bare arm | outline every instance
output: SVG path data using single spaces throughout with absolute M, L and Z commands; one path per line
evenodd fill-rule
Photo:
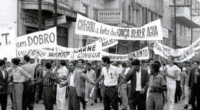
M 82 73 L 79 74 L 81 74 L 81 78 L 85 79 L 86 80 L 92 84 L 95 82 L 89 78 L 88 77 L 86 74 Z
M 95 85 L 99 83 L 103 78 L 104 80 L 104 76 L 101 74 L 97 80 L 95 81 Z

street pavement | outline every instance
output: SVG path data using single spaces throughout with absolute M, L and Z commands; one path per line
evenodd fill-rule
M 87 106 L 87 110 L 103 110 L 103 103 L 99 103 L 95 104 L 93 106 L 89 105 Z M 184 104 L 183 101 L 181 101 L 177 103 L 176 102 L 174 110 L 185 110 L 183 108 Z M 34 106 L 34 110 L 44 110 L 44 105 L 40 102 L 39 104 L 35 104 Z M 9 97 L 8 100 L 8 105 L 7 110 L 12 110 L 11 107 L 11 102 Z M 66 102 L 66 110 L 68 110 L 67 106 L 68 100 Z M 54 106 L 54 110 L 57 110 L 57 108 L 55 104 Z M 168 110 L 165 105 L 164 110 Z M 118 110 L 121 110 L 121 106 L 120 109 Z

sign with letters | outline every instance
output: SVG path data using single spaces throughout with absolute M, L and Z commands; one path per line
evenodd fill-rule
M 63 16 L 61 16 L 57 17 L 57 24 L 67 23 L 65 22 L 67 22 L 66 17 L 64 14 Z M 49 27 L 47 26 L 53 26 L 54 24 L 54 18 L 49 19 L 45 20 L 45 26 Z
M 98 22 L 109 24 L 118 24 L 122 23 L 122 11 L 112 10 L 98 10 Z
M 161 21 L 160 19 L 154 21 L 147 24 L 142 27 L 138 28 L 127 28 L 119 27 L 108 25 L 94 21 L 95 20 L 90 19 L 79 14 L 78 13 L 77 18 L 75 30 L 75 34 L 85 35 L 89 36 L 105 38 L 113 39 L 126 40 L 163 40 L 162 30 Z
M 56 46 L 57 44 L 57 32 L 56 27 L 52 28 L 46 30 L 33 33 L 18 37 L 17 36 L 17 40 L 16 47 L 19 48 L 29 48 L 36 47 L 40 48 L 41 47 Z

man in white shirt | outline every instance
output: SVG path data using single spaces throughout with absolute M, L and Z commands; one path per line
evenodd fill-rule
M 150 75 L 151 73 L 150 70 L 151 72 L 150 68 L 151 64 L 155 63 L 154 62 L 154 59 L 150 58 L 149 60 L 149 64 L 147 68 L 148 74 Z
M 104 83 L 105 89 L 103 96 L 104 95 L 103 101 L 104 105 L 104 110 L 111 110 L 110 106 L 114 110 L 118 110 L 118 89 L 117 91 L 118 78 L 121 77 L 124 81 L 124 77 L 123 75 L 118 68 L 112 65 L 111 66 L 110 58 L 108 56 L 104 56 L 103 58 L 102 56 L 103 65 L 102 63 L 103 68 L 102 69 L 102 73 L 98 79 L 96 80 L 95 84 L 99 84 L 97 83 L 102 80 L 103 79 L 104 79 Z
M 175 98 L 176 84 L 176 80 L 178 77 L 178 68 L 175 64 L 174 66 L 174 58 L 173 56 L 169 56 L 168 58 L 168 62 L 169 64 L 165 66 L 164 73 L 163 75 L 166 77 L 167 93 L 167 94 L 168 110 L 173 110 L 174 108 L 174 103 L 175 99 L 173 98 Z
M 86 93 L 85 98 L 85 100 L 87 103 L 89 98 L 92 106 L 94 103 L 94 95 L 92 95 L 91 99 L 89 96 L 94 86 L 90 83 L 88 81 L 86 82 L 85 95 Z M 91 80 L 95 81 L 96 79 L 96 74 L 94 70 L 93 70 L 91 66 L 93 66 L 89 63 L 86 64 L 86 67 L 87 71 L 86 69 L 86 74 Z
M 58 84 L 57 87 L 56 101 L 58 110 L 65 110 L 65 106 L 66 98 L 65 100 L 66 96 L 65 98 L 66 94 L 66 86 L 62 87 L 61 88 Z M 58 70 L 58 77 L 63 83 L 66 79 L 67 81 L 68 74 L 69 76 L 69 71 L 66 67 L 66 61 L 61 61 L 60 64 L 60 68 Z

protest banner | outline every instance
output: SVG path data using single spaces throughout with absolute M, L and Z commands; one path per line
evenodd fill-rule
M 0 33 L 0 48 L 1 52 L 0 57 L 1 58 L 7 57 L 8 60 L 11 61 L 9 60 L 15 57 L 16 57 L 16 39 L 17 35 L 16 33 L 16 29 L 13 25 L 12 27 L 8 27 L 4 28 L 6 27 L 1 28 Z
M 65 60 L 72 59 L 73 57 L 73 52 L 70 50 L 66 51 L 68 50 L 62 51 L 58 51 L 60 52 L 55 51 L 51 51 L 42 49 L 36 49 L 38 48 L 33 49 L 27 48 L 28 49 L 24 48 L 20 48 L 22 49 L 17 49 L 17 57 L 23 57 L 24 55 L 28 55 L 32 58 L 35 58 L 37 55 L 37 58 L 42 59 L 61 59 Z
M 74 58 L 72 59 L 76 60 L 80 59 L 89 60 L 101 60 L 102 56 L 102 54 L 99 50 L 99 53 L 98 51 L 96 52 L 85 52 L 75 53 L 73 54 Z
M 92 52 L 101 51 L 102 49 L 102 44 L 100 43 L 93 43 L 86 46 L 77 48 L 75 48 L 73 49 L 74 53 L 79 53 L 88 52 Z
M 137 59 L 142 60 L 146 60 L 150 58 L 149 51 L 148 47 L 146 47 L 144 48 L 139 50 L 128 54 L 128 58 Z
M 154 45 L 154 49 L 153 49 L 155 53 L 156 54 L 162 56 L 162 57 L 167 59 L 168 56 L 173 56 L 175 57 L 174 61 L 177 62 L 183 62 L 189 60 L 193 57 L 195 56 L 195 52 L 194 45 L 190 45 L 189 47 L 178 49 L 173 49 L 162 44 L 157 41 Z
M 123 54 L 125 55 L 121 54 L 113 54 L 102 51 L 102 56 L 108 56 L 109 57 L 111 61 L 127 61 L 128 59 L 128 54 Z
M 39 47 L 43 48 L 41 47 L 56 46 L 57 44 L 57 32 L 56 27 L 52 28 L 46 30 L 33 33 L 18 37 L 17 38 L 17 42 L 16 44 L 17 48 L 29 48 L 36 47 L 41 48 Z
M 10 28 L 11 29 L 7 28 L 2 30 L 0 30 L 0 49 L 2 47 L 15 46 L 15 42 L 16 44 L 15 40 L 17 35 L 16 34 L 16 29 L 14 27 Z
M 107 38 L 111 39 L 128 40 L 163 40 L 161 21 L 160 19 L 159 19 L 147 24 L 140 28 L 127 28 L 112 26 L 97 22 L 93 20 L 83 16 L 79 14 L 77 14 L 77 18 L 75 30 L 75 34 L 86 35 L 96 37 Z
M 116 39 L 115 39 L 101 38 L 95 42 L 98 43 L 102 43 L 102 50 L 106 49 L 115 45 L 118 44 L 118 40 Z

